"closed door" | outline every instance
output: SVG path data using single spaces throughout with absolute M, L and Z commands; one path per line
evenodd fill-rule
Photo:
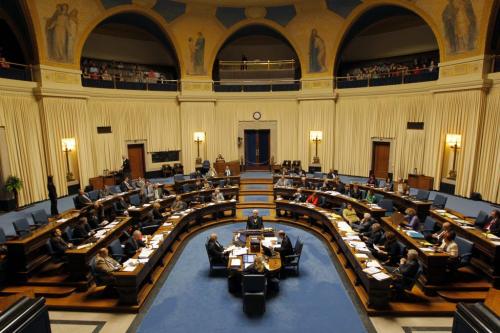
M 145 165 L 144 148 L 144 144 L 133 144 L 128 146 L 128 155 L 130 163 L 131 171 L 131 179 L 135 179 L 139 177 L 144 177 L 145 173 Z
M 269 128 L 264 130 L 245 130 L 245 165 L 247 168 L 254 169 L 266 168 L 269 166 L 270 152 L 270 132 Z
M 388 175 L 389 168 L 390 146 L 390 142 L 373 142 L 372 159 L 372 169 L 374 173 L 376 178 L 383 178 L 385 179 Z

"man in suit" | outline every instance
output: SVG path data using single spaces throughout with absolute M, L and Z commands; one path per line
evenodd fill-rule
M 418 260 L 418 252 L 414 249 L 410 249 L 407 254 L 407 258 L 401 258 L 399 266 L 393 273 L 396 274 L 396 278 L 393 282 L 393 287 L 397 293 L 402 293 L 406 289 L 410 288 L 412 283 L 415 279 L 420 267 Z
M 224 174 L 227 178 L 228 177 L 232 175 L 231 173 L 231 169 L 230 171 L 229 166 L 226 166 L 225 171 L 224 169 Z
M 379 223 L 373 223 L 373 225 L 371 225 L 370 229 L 365 232 L 364 231 L 361 235 L 361 239 L 365 241 L 369 248 L 373 248 L 373 245 L 381 245 L 383 240 L 383 237 L 384 233 Z
M 349 196 L 355 199 L 360 200 L 361 200 L 362 196 L 362 193 L 357 184 L 353 184 L 349 192 Z
M 77 224 L 74 228 L 72 234 L 73 239 L 77 240 L 79 244 L 83 242 L 93 235 L 94 233 L 91 229 L 90 225 L 88 224 L 87 219 L 86 217 L 80 217 Z
M 120 185 L 120 188 L 122 192 L 127 192 L 133 189 L 133 188 L 129 182 L 129 178 L 127 177 L 126 176 Z
M 255 209 L 254 211 L 253 209 L 252 215 L 248 217 L 247 222 L 246 229 L 250 229 L 255 230 L 261 229 L 264 227 L 263 224 L 262 217 L 259 216 L 259 211 Z
M 376 221 L 372 218 L 370 213 L 364 213 L 363 218 L 359 223 L 355 223 L 351 224 L 351 227 L 361 233 L 370 231 L 371 227 L 375 222 Z
M 95 270 L 99 280 L 103 283 L 108 285 L 115 281 L 115 277 L 110 273 L 120 270 L 122 266 L 108 254 L 108 249 L 106 247 L 99 249 L 99 250 L 95 260 Z
M 280 247 L 275 249 L 275 250 L 279 252 L 281 257 L 282 265 L 286 265 L 285 257 L 293 254 L 294 250 L 291 241 L 284 231 L 281 229 L 278 233 L 280 245 Z
M 146 243 L 142 240 L 143 236 L 140 230 L 135 230 L 132 235 L 127 241 L 125 244 L 125 248 L 124 250 L 126 254 L 129 258 L 133 257 L 141 248 L 146 247 Z
M 50 244 L 54 253 L 54 256 L 58 258 L 62 258 L 64 255 L 66 250 L 73 247 L 73 243 L 68 243 L 62 238 L 62 234 L 60 229 L 55 229 L 53 232 L 52 236 L 50 239 Z
M 122 156 L 122 171 L 125 176 L 127 176 L 129 175 L 131 171 L 130 162 L 128 158 L 124 156 Z
M 286 180 L 284 176 L 281 176 L 276 183 L 275 182 L 274 188 L 281 187 L 285 187 L 287 183 L 286 184 Z
M 434 244 L 440 245 L 441 244 L 445 234 L 449 231 L 452 230 L 452 226 L 450 222 L 445 222 L 439 231 L 431 234 L 426 237 L 426 240 Z
M 296 202 L 305 202 L 307 198 L 302 192 L 302 189 L 300 188 L 298 188 L 296 192 L 293 196 L 293 201 Z
M 171 211 L 174 212 L 176 212 L 184 210 L 187 208 L 187 204 L 183 201 L 181 196 L 177 194 L 176 198 L 171 207 Z
M 212 233 L 209 238 L 207 246 L 207 250 L 210 257 L 221 263 L 227 263 L 228 257 L 227 253 L 224 252 L 224 247 L 218 242 L 217 238 L 217 234 L 213 233 Z
M 225 200 L 223 194 L 221 193 L 220 192 L 219 188 L 216 188 L 213 192 L 211 197 L 211 201 L 217 203 Z
M 76 201 L 77 205 L 76 209 L 81 209 L 85 207 L 93 205 L 93 203 L 92 201 L 82 189 L 80 189 Z
M 491 211 L 483 227 L 483 231 L 489 232 L 495 235 L 496 236 L 500 236 L 500 211 L 498 210 L 495 210 Z

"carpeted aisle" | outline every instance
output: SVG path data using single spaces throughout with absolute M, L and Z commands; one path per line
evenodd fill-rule
M 262 318 L 249 318 L 242 312 L 242 299 L 228 294 L 226 277 L 208 277 L 208 261 L 204 244 L 210 232 L 216 232 L 222 244 L 229 244 L 233 230 L 244 227 L 243 223 L 220 226 L 206 230 L 195 236 L 189 241 L 155 297 L 151 297 L 150 305 L 146 306 L 136 320 L 130 331 L 136 331 L 145 333 L 154 332 L 256 332 L 335 332 L 348 332 L 352 333 L 373 331 L 370 325 L 368 330 L 362 322 L 368 323 L 367 315 L 360 315 L 350 298 L 337 272 L 327 249 L 320 239 L 306 231 L 288 226 L 269 223 L 265 225 L 286 230 L 294 243 L 298 235 L 305 243 L 301 260 L 301 273 L 299 277 L 290 277 L 281 281 L 281 292 L 275 297 L 267 300 L 267 310 Z

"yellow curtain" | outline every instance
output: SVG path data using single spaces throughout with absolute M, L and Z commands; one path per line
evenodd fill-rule
M 18 177 L 25 183 L 22 189 L 19 193 L 19 204 L 23 205 L 42 200 L 47 198 L 46 182 L 47 174 L 44 159 L 44 149 L 42 137 L 38 105 L 37 102 L 33 96 L 17 96 L 4 94 L 0 94 L 0 126 L 4 126 L 6 136 L 10 174 Z

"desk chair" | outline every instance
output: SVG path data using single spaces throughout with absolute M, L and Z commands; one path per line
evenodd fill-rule
M 267 292 L 267 280 L 264 274 L 251 274 L 245 275 L 245 273 L 242 277 L 242 284 L 243 306 L 243 311 L 248 314 L 263 314 L 266 308 L 265 303 L 266 296 Z
M 419 200 L 424 201 L 428 200 L 430 193 L 429 191 L 423 190 L 418 190 L 416 195 L 416 199 Z
M 435 230 L 436 222 L 432 217 L 428 216 L 427 216 L 424 222 L 422 233 L 425 237 L 429 237 L 432 233 L 433 234 Z
M 400 297 L 406 295 L 406 292 L 411 292 L 414 286 L 423 272 L 423 270 L 422 266 L 419 261 L 419 267 L 417 272 L 414 277 L 405 279 L 400 281 L 399 284 L 397 281 L 394 285 L 394 291 L 396 292 L 395 297 Z
M 384 196 L 380 194 L 375 193 L 374 195 L 375 199 L 375 202 L 373 202 L 377 204 L 381 201 L 384 200 Z
M 42 226 L 48 224 L 49 220 L 48 221 L 48 216 L 45 210 L 43 209 L 35 211 L 31 214 L 36 227 L 37 226 Z
M 385 217 L 386 216 L 391 216 L 394 211 L 394 209 L 393 200 L 389 199 L 383 199 L 379 201 L 378 204 L 381 208 L 386 209 Z
M 31 226 L 26 218 L 22 218 L 13 222 L 13 224 L 16 234 L 20 237 L 28 235 L 30 235 L 32 230 L 33 230 L 32 226 Z
M 117 261 L 121 263 L 122 263 L 128 259 L 128 258 L 125 254 L 124 250 L 118 238 L 117 240 L 112 241 L 108 247 L 111 257 Z
M 89 191 L 87 194 L 89 198 L 93 201 L 97 201 L 99 199 L 100 195 L 100 191 L 98 190 L 92 190 L 94 191 Z
M 457 236 L 455 239 L 456 244 L 457 243 L 459 251 L 458 261 L 456 265 L 455 269 L 469 265 L 472 256 L 472 252 L 474 245 L 474 243 L 461 237 Z
M 488 217 L 488 213 L 484 211 L 481 210 L 476 218 L 475 222 L 475 226 L 482 229 L 485 224 L 486 224 Z
M 77 245 L 82 243 L 82 242 L 86 240 L 82 238 L 74 238 L 73 235 L 73 228 L 72 228 L 69 226 L 67 226 L 63 231 L 63 236 L 67 242 Z
M 432 206 L 435 208 L 442 209 L 444 209 L 446 205 L 447 201 L 447 197 L 439 194 L 436 194 L 435 198 L 434 198 Z
M 129 196 L 129 203 L 134 206 L 140 206 L 141 204 L 141 200 L 139 195 L 138 194 L 134 194 L 134 195 Z
M 303 242 L 298 239 L 297 240 L 294 249 L 294 253 L 293 255 L 285 256 L 284 261 L 284 271 L 286 272 L 293 271 L 298 277 L 299 273 L 299 266 L 301 254 L 303 247 Z

